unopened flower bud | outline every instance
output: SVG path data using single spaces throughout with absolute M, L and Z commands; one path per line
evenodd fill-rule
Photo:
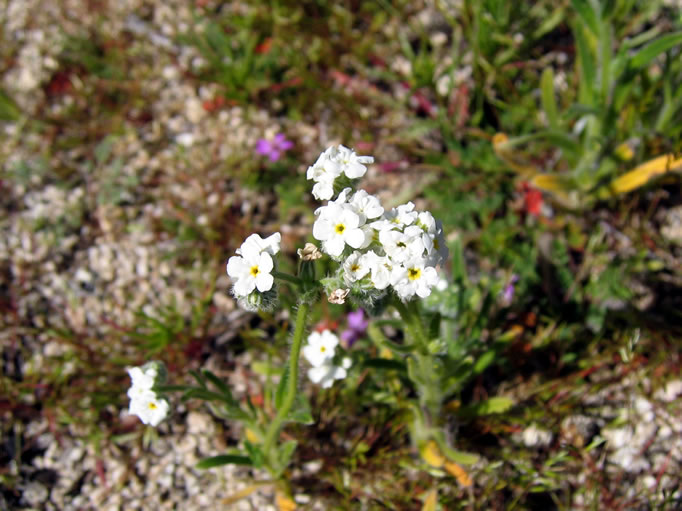
M 330 303 L 337 304 L 345 304 L 345 299 L 349 293 L 351 289 L 336 289 L 329 295 L 328 300 Z

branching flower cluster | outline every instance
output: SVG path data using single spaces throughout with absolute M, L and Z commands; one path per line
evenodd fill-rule
M 372 301 L 382 297 L 390 286 L 402 301 L 408 301 L 416 295 L 422 298 L 429 296 L 431 289 L 438 281 L 438 275 L 435 267 L 447 258 L 448 251 L 443 234 L 442 225 L 428 211 L 417 212 L 412 201 L 385 212 L 378 198 L 361 189 L 351 195 L 352 188 L 345 188 L 335 200 L 320 208 L 315 213 L 317 218 L 313 227 L 313 236 L 322 243 L 322 250 L 341 263 L 340 276 L 342 281 L 333 285 L 342 284 L 351 289 L 354 295 Z
M 156 427 L 167 415 L 169 410 L 169 404 L 167 400 L 154 390 L 155 386 L 162 384 L 165 380 L 165 368 L 160 362 L 150 362 L 140 367 L 132 367 L 127 370 L 132 382 L 131 388 L 128 390 L 127 394 L 130 399 L 129 412 L 134 415 L 137 415 L 143 423 Z
M 328 200 L 332 198 L 334 193 L 335 184 L 343 180 L 344 175 L 348 180 L 357 179 L 363 177 L 367 170 L 366 165 L 374 162 L 374 158 L 370 156 L 359 156 L 352 150 L 342 145 L 330 147 L 321 154 L 316 162 L 307 169 L 307 179 L 315 182 L 312 191 L 314 197 L 318 200 Z

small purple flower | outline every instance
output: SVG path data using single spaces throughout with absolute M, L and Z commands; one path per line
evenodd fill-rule
M 256 146 L 256 152 L 261 155 L 268 156 L 271 161 L 275 162 L 279 160 L 283 152 L 287 151 L 293 147 L 293 143 L 285 138 L 285 134 L 279 133 L 272 140 L 264 139 L 263 138 L 258 140 Z
M 515 291 L 515 284 L 519 279 L 518 275 L 513 274 L 510 279 L 509 283 L 506 285 L 501 294 L 503 299 L 506 303 L 510 303 L 513 299 Z
M 369 322 L 364 316 L 364 312 L 361 308 L 347 315 L 347 322 L 348 328 L 341 333 L 341 341 L 344 347 L 349 348 L 364 334 L 368 326 Z
M 368 326 L 369 322 L 364 316 L 364 311 L 361 309 L 355 310 L 357 311 L 352 312 L 347 315 L 347 319 L 348 327 L 353 330 L 359 333 L 364 333 Z

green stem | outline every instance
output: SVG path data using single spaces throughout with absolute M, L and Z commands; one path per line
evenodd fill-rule
M 421 320 L 419 312 L 417 309 L 415 301 L 405 304 L 397 298 L 394 302 L 394 306 L 398 311 L 404 322 L 410 335 L 424 353 L 425 351 L 426 353 L 428 340 Z
M 289 360 L 289 368 L 286 394 L 281 407 L 277 411 L 277 413 L 267 430 L 264 443 L 264 452 L 266 456 L 271 457 L 273 446 L 277 439 L 283 423 L 293 404 L 297 393 L 298 373 L 299 357 L 309 309 L 309 304 L 300 302 L 296 317 L 296 322 Z
M 302 280 L 295 276 L 285 273 L 277 271 L 272 271 L 271 273 L 274 277 L 296 285 L 301 287 L 302 283 Z

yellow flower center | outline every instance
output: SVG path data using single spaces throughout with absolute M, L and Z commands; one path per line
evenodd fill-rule
M 408 278 L 413 281 L 419 279 L 421 275 L 421 270 L 417 268 L 412 268 L 408 269 Z
M 340 235 L 345 231 L 345 225 L 343 224 L 337 224 L 335 227 L 335 232 Z
M 322 346 L 320 348 L 320 352 L 323 353 L 326 351 L 326 347 Z
M 351 269 L 352 272 L 358 271 L 360 268 L 360 267 L 357 263 L 353 263 L 355 264 L 352 264 L 350 269 Z
M 258 266 L 252 266 L 250 269 L 250 274 L 254 277 L 255 277 L 259 274 L 259 270 Z
M 148 404 L 148 408 L 152 410 L 154 410 L 158 407 L 157 406 L 155 402 L 151 402 Z

